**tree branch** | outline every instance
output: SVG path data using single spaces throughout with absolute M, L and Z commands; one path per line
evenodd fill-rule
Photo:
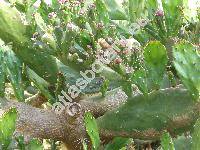
M 57 115 L 54 111 L 50 110 L 45 110 L 33 107 L 23 103 L 19 102 L 12 101 L 8 101 L 4 99 L 0 99 L 1 104 L 0 107 L 0 116 L 11 107 L 15 107 L 16 108 L 18 112 L 18 116 L 16 128 L 16 131 L 20 133 L 25 136 L 38 138 L 45 139 L 53 139 L 62 141 L 71 149 L 80 149 L 81 145 L 81 140 L 86 137 L 85 136 L 86 134 L 85 129 L 83 125 L 83 114 L 80 112 L 78 115 L 74 116 L 68 115 L 70 110 L 66 111 L 61 115 Z

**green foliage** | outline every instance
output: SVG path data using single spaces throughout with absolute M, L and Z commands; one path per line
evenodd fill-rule
M 161 82 L 163 78 L 167 62 L 167 55 L 165 47 L 158 41 L 154 41 L 156 42 L 150 42 L 144 49 L 144 57 L 145 65 L 148 71 L 147 72 L 147 76 L 149 83 L 150 81 L 149 85 L 151 86 L 150 89 L 159 89 Z
M 6 73 L 8 77 L 8 78 L 10 81 L 14 90 L 16 98 L 20 101 L 24 101 L 24 92 L 22 80 L 22 66 L 21 62 L 16 56 L 12 50 L 7 47 L 6 49 L 5 47 L 4 55 L 4 59 L 6 63 Z
M 173 139 L 173 143 L 174 143 L 175 150 L 191 150 L 192 144 L 192 138 L 190 137 L 186 137 L 183 135 L 184 136 L 179 136 L 175 139 Z
M 41 143 L 36 139 L 32 139 L 26 147 L 27 149 L 32 150 L 43 150 L 43 147 Z
M 164 132 L 161 138 L 161 145 L 163 150 L 175 150 L 173 142 L 171 137 L 169 133 L 168 132 Z
M 133 83 L 136 84 L 140 91 L 145 95 L 149 94 L 148 93 L 147 79 L 146 72 L 142 67 L 141 69 L 137 70 L 133 75 L 131 79 L 132 79 Z
M 101 92 L 103 97 L 104 97 L 108 89 L 109 85 L 109 80 L 105 80 L 102 85 L 101 88 Z
M 190 149 L 194 150 L 198 150 L 200 146 L 200 141 L 199 143 L 200 139 L 200 120 L 198 119 L 195 124 L 194 126 L 194 130 L 192 136 L 192 148 Z
M 167 62 L 167 55 L 165 47 L 158 41 L 151 41 L 153 42 L 148 43 L 146 47 L 144 49 L 144 63 L 140 63 L 140 68 L 133 73 L 131 79 L 134 84 L 136 84 L 139 89 L 143 94 L 147 96 L 148 92 L 153 90 L 157 90 L 160 89 L 162 83 L 164 79 L 164 77 L 163 79 L 165 73 Z
M 15 127 L 17 115 L 17 112 L 15 108 L 11 108 L 9 111 L 4 114 L 3 115 L 1 119 L 0 117 L 0 148 L 3 149 L 7 149 L 12 139 L 13 133 L 15 131 Z
M 20 136 L 16 138 L 18 148 L 21 150 L 27 150 L 25 149 L 34 150 L 43 150 L 43 146 L 40 141 L 36 139 L 32 139 L 26 144 L 25 145 L 24 138 L 23 136 Z
M 137 19 L 141 17 L 144 12 L 145 9 L 144 9 L 146 1 L 144 0 L 129 0 L 129 12 L 130 20 L 131 22 L 135 22 Z
M 83 150 L 88 150 L 88 148 L 86 143 L 83 139 Z
M 90 112 L 86 112 L 84 117 L 85 127 L 86 125 L 86 130 L 90 138 L 92 143 L 93 149 L 97 150 L 99 148 L 100 144 L 100 140 L 99 133 L 96 121 L 95 119 Z
M 128 138 L 127 138 L 118 137 L 114 138 L 112 142 L 111 142 L 105 146 L 105 150 L 119 150 L 126 146 L 128 145 L 126 144 L 130 144 L 132 141 L 132 139 Z
M 75 84 L 77 79 L 82 77 L 78 71 L 84 71 L 90 68 L 98 56 L 108 48 L 115 50 L 117 54 L 110 64 L 103 66 L 103 71 L 95 76 L 97 77 L 85 88 L 81 92 L 81 94 L 91 94 L 101 92 L 103 96 L 107 95 L 107 91 L 111 90 L 111 94 L 114 88 L 122 88 L 129 97 L 128 101 L 120 107 L 108 112 L 97 119 L 97 123 L 90 113 L 85 113 L 85 123 L 87 131 L 93 145 L 93 149 L 100 149 L 100 139 L 98 131 L 98 127 L 107 131 L 128 133 L 149 130 L 162 131 L 166 129 L 168 124 L 174 117 L 181 116 L 186 114 L 192 118 L 197 118 L 191 109 L 196 102 L 192 100 L 192 95 L 197 101 L 200 93 L 200 58 L 199 53 L 196 48 L 190 42 L 180 42 L 174 46 L 175 38 L 186 39 L 198 45 L 199 23 L 193 23 L 188 20 L 183 20 L 183 1 L 179 0 L 162 0 L 162 8 L 164 12 L 158 10 L 158 2 L 155 0 L 129 0 L 125 1 L 121 4 L 116 0 L 91 0 L 83 2 L 69 1 L 61 5 L 58 0 L 52 0 L 52 5 L 48 5 L 42 0 L 38 8 L 33 7 L 34 0 L 11 0 L 0 2 L 0 37 L 2 41 L 0 39 L 0 96 L 3 97 L 5 90 L 5 82 L 11 82 L 17 99 L 24 102 L 24 82 L 33 83 L 42 94 L 53 104 L 61 90 L 67 90 L 70 85 Z M 125 138 L 118 137 L 107 145 L 105 149 L 124 149 L 124 146 L 132 140 Z M 28 146 L 24 144 L 23 138 L 18 138 L 18 144 L 21 145 L 21 149 L 42 149 L 34 139 Z M 164 133 L 162 139 L 162 143 L 163 149 L 174 149 L 168 147 L 172 141 L 168 133 Z M 138 89 L 144 94 L 133 95 L 133 84 L 137 85 Z M 179 83 L 179 78 L 188 90 L 184 89 L 173 88 Z M 173 46 L 174 61 L 175 71 L 171 63 L 171 50 Z M 174 129 L 177 134 L 192 128 L 188 128 Z M 167 67 L 167 51 L 170 62 Z M 22 79 L 22 74 L 27 75 L 26 80 Z M 88 149 L 86 143 L 83 143 L 84 149 Z M 136 41 L 140 42 L 141 46 L 137 46 Z M 100 41 L 106 41 L 104 46 Z M 177 70 L 179 77 L 175 77 Z M 130 40 L 132 43 L 125 43 Z M 197 139 L 198 135 L 193 134 Z M 139 31 L 135 32 L 136 27 Z M 4 145 L 8 146 L 9 142 Z M 146 41 L 150 41 L 147 45 Z M 8 77 L 9 81 L 5 79 Z M 194 130 L 198 133 L 197 129 Z
M 56 62 L 55 58 L 53 58 L 45 52 L 42 52 L 34 49 L 31 45 L 33 43 L 27 43 L 29 41 L 25 36 L 26 31 L 26 27 L 21 21 L 22 19 L 20 15 L 20 12 L 15 9 L 14 7 L 10 7 L 6 2 L 5 4 L 2 0 L 0 7 L 0 15 L 2 15 L 0 18 L 0 25 L 1 23 L 0 32 L 0 37 L 3 41 L 8 42 L 14 42 L 14 46 L 12 50 L 13 50 L 18 57 L 20 59 L 24 62 L 31 68 L 38 71 L 37 72 L 38 74 L 46 79 L 51 82 L 56 81 L 56 75 L 57 69 Z M 46 60 L 46 65 L 44 65 L 44 60 Z M 46 66 L 48 63 L 49 67 Z M 25 45 L 26 42 L 27 45 Z
M 183 89 L 173 88 L 169 88 L 171 89 L 166 89 L 155 91 L 151 93 L 147 97 L 141 94 L 128 99 L 126 103 L 114 110 L 105 113 L 105 115 L 97 119 L 97 123 L 100 128 L 106 130 L 107 132 L 111 131 L 112 132 L 118 132 L 122 131 L 128 133 L 139 131 L 144 131 L 150 129 L 154 129 L 157 131 L 161 131 L 166 128 L 171 119 L 182 114 L 187 114 L 190 116 L 194 117 L 191 108 L 194 104 L 194 102 L 191 97 L 187 90 Z M 181 133 L 186 129 L 180 129 L 176 128 L 178 129 L 172 129 L 177 133 Z
M 43 19 L 39 13 L 35 13 L 34 18 L 35 16 L 35 20 L 38 30 L 38 31 L 42 37 L 43 38 L 41 38 L 43 42 L 48 44 L 52 49 L 56 50 L 56 42 L 51 32 L 52 32 L 51 29 L 51 27 L 48 28 L 45 23 Z
M 188 89 L 193 96 L 195 100 L 199 100 L 198 99 L 200 95 L 200 55 L 196 48 L 190 43 L 185 41 L 182 41 L 174 46 L 173 53 L 174 59 L 175 57 L 174 64 L 174 65 L 176 69 L 178 72 L 179 76 L 183 83 Z
M 35 0 L 8 0 L 11 4 L 15 6 L 18 10 L 22 12 L 27 13 L 32 5 L 37 1 Z
M 97 8 L 97 14 L 98 22 L 101 22 L 102 21 L 105 25 L 109 23 L 109 17 L 107 9 L 105 4 L 103 0 L 95 0 L 96 10 Z
M 127 20 L 128 18 L 126 14 L 124 9 L 122 7 L 121 8 L 117 2 L 117 0 L 104 0 L 105 3 L 108 10 L 109 16 L 110 19 L 113 20 Z
M 49 101 L 50 103 L 54 103 L 55 101 L 55 100 L 51 94 L 50 93 L 48 89 L 49 87 L 49 83 L 47 82 L 42 78 L 37 75 L 34 71 L 27 67 L 27 75 L 31 82 L 32 81 L 35 85 L 40 91 Z
M 180 28 L 183 21 L 183 9 L 182 11 L 183 4 L 183 0 L 171 0 L 165 1 L 167 0 L 162 0 L 162 3 L 165 15 L 166 28 L 168 36 L 169 36 L 169 34 L 172 36 L 176 36 L 178 33 Z
M 169 38 L 174 37 L 186 38 L 181 34 L 180 35 L 181 28 L 184 23 L 184 13 L 183 1 L 181 0 L 170 0 L 168 1 L 162 0 L 162 5 L 160 9 L 160 7 L 156 7 L 158 6 L 157 2 L 154 1 L 156 0 L 152 0 L 147 4 L 148 16 L 149 16 L 148 19 L 150 19 L 150 22 L 144 27 L 145 33 L 149 35 L 149 38 L 152 38 L 158 40 L 167 47 Z M 186 33 L 184 30 L 183 32 L 184 36 Z
M 22 80 L 22 66 L 21 62 L 16 56 L 12 50 L 7 46 L 6 47 L 2 41 L 0 41 L 1 43 L 0 48 L 1 52 L 0 52 L 2 56 L 1 55 L 2 62 L 3 60 L 2 67 L 2 75 L 1 80 L 4 82 L 1 82 L 2 86 L 2 91 L 4 91 L 4 87 L 3 87 L 5 83 L 5 73 L 10 81 L 14 90 L 16 98 L 20 101 L 24 101 L 24 92 Z
M 3 97 L 4 96 L 5 88 L 5 77 L 6 79 L 5 70 L 5 66 L 4 57 L 4 53 L 3 48 L 2 48 L 4 43 L 0 40 L 0 97 Z
M 17 116 L 17 112 L 16 108 L 11 108 L 10 110 L 4 113 L 0 119 L 0 149 L 12 149 L 13 146 L 12 143 L 14 141 L 13 134 L 15 130 Z M 15 137 L 17 143 L 17 147 L 21 150 L 29 149 L 30 150 L 42 150 L 43 148 L 42 144 L 36 139 L 32 139 L 28 144 L 25 144 L 23 136 L 17 136 L 19 137 Z
M 32 150 L 43 150 L 43 146 L 40 141 L 36 139 L 32 139 L 26 144 L 25 145 L 24 138 L 23 136 L 18 136 L 17 138 L 16 136 L 17 145 L 20 150 L 27 150 L 25 149 Z
M 22 21 L 20 12 L 14 7 L 12 7 L 7 3 L 3 1 L 1 1 L 0 8 L 0 25 L 1 23 L 0 30 L 0 38 L 1 38 L 6 42 L 11 42 L 11 41 L 16 43 L 18 44 L 23 43 L 28 40 L 27 39 L 24 35 L 26 32 L 26 27 Z

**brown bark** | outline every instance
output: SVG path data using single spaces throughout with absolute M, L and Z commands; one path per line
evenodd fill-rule
M 43 104 L 48 101 L 41 93 L 38 93 L 30 97 L 25 100 L 27 104 L 29 104 L 34 107 L 40 108 L 42 104 Z
M 36 137 L 34 138 L 49 139 L 53 139 L 62 141 L 71 149 L 81 149 L 81 142 L 82 138 L 84 138 L 86 134 L 85 129 L 83 125 L 83 117 L 82 112 L 78 115 L 76 117 L 68 115 L 68 112 L 65 112 L 61 115 L 57 115 L 54 111 L 50 110 L 45 110 L 33 107 L 29 105 L 20 102 L 10 101 L 0 99 L 1 104 L 0 108 L 0 114 L 1 116 L 5 110 L 6 112 L 9 108 L 13 107 L 17 108 L 18 114 L 17 124 L 16 127 L 16 132 L 26 136 L 26 138 L 31 138 Z
M 18 114 L 16 129 L 17 134 L 21 134 L 25 136 L 26 139 L 34 138 L 49 139 L 53 139 L 63 141 L 69 149 L 82 149 L 82 140 L 87 138 L 83 120 L 83 116 L 84 112 L 89 111 L 96 117 L 103 115 L 107 111 L 117 107 L 121 102 L 115 101 L 118 103 L 108 102 L 94 102 L 90 100 L 94 99 L 103 99 L 100 95 L 91 96 L 91 99 L 85 100 L 79 102 L 81 107 L 81 112 L 77 111 L 76 114 L 69 112 L 71 110 L 68 108 L 66 108 L 61 115 L 57 115 L 53 110 L 46 110 L 39 108 L 35 108 L 40 106 L 41 103 L 35 105 L 35 102 L 40 102 L 41 95 L 36 95 L 30 99 L 29 104 L 26 104 L 21 102 L 17 102 L 13 100 L 0 99 L 0 116 L 6 111 L 13 107 L 17 108 Z M 42 102 L 44 102 L 42 97 Z M 70 114 L 74 114 L 73 116 Z

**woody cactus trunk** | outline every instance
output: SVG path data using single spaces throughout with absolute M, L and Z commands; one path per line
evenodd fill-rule
M 74 1 L 54 0 L 48 5 L 43 0 L 39 3 L 34 1 L 0 1 L 0 116 L 4 119 L 0 119 L 0 142 L 3 149 L 20 146 L 19 136 L 23 136 L 24 144 L 30 147 L 34 142 L 28 145 L 32 138 L 43 139 L 50 139 L 56 141 L 61 141 L 70 149 L 109 149 L 112 145 L 104 145 L 117 137 L 124 139 L 123 145 L 115 145 L 117 150 L 123 147 L 132 139 L 159 141 L 167 131 L 173 138 L 192 130 L 199 117 L 200 109 L 199 97 L 200 93 L 200 57 L 198 43 L 199 23 L 192 23 L 181 18 L 184 16 L 183 9 L 184 4 L 181 0 L 162 2 L 163 11 L 159 10 L 157 1 L 138 1 L 130 0 L 125 3 L 121 4 L 114 0 Z M 15 97 L 11 99 L 7 98 L 5 90 L 11 82 Z M 181 26 L 187 21 L 191 26 L 183 33 Z M 12 130 L 6 131 L 5 119 L 10 120 L 8 124 Z M 133 27 L 133 22 L 137 22 L 136 28 L 140 28 L 136 33 Z M 141 15 L 147 18 L 138 21 L 137 17 Z M 18 145 L 12 145 L 13 138 Z M 198 135 L 193 137 L 198 141 Z M 132 7 L 136 3 L 139 7 Z M 194 149 L 199 146 L 193 145 Z M 173 41 L 168 43 L 169 39 Z

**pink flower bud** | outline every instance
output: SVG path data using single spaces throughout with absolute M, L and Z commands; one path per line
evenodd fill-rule
M 163 17 L 164 16 L 164 12 L 161 10 L 157 10 L 155 14 L 155 16 Z
M 85 14 L 85 10 L 84 9 L 80 9 L 79 14 L 79 15 L 83 16 Z
M 115 64 L 119 64 L 123 61 L 122 60 L 121 58 L 117 58 L 114 60 Z
M 96 7 L 97 6 L 93 3 L 94 4 L 91 4 L 87 7 L 90 9 L 95 9 Z
M 52 12 L 48 14 L 48 18 L 51 19 L 56 18 L 57 15 L 56 12 Z
M 129 53 L 129 50 L 127 49 L 123 51 L 124 56 L 125 55 Z
M 119 45 L 124 48 L 127 46 L 128 42 L 126 40 L 122 39 L 119 41 Z
M 103 29 L 104 28 L 104 24 L 101 22 L 99 23 L 97 23 L 97 28 L 99 29 Z
M 63 4 L 69 1 L 67 0 L 59 0 L 57 1 L 61 4 Z

